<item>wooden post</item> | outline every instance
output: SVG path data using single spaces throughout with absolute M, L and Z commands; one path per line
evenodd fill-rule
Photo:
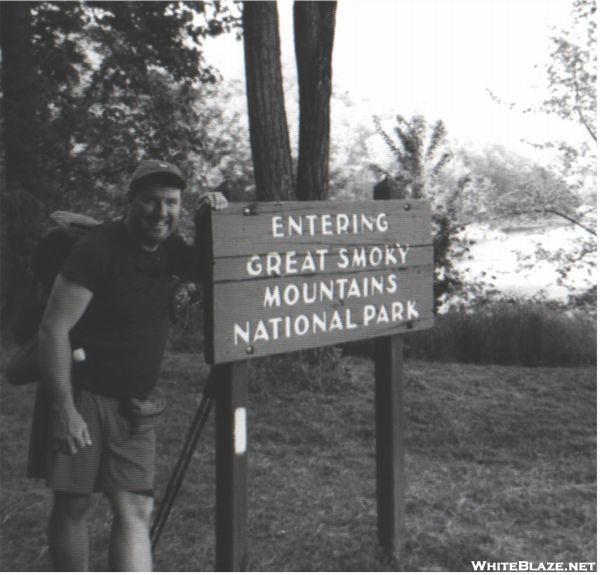
M 246 454 L 247 442 L 246 415 L 247 395 L 247 361 L 240 361 L 214 366 L 216 402 L 216 571 L 245 571 L 247 566 L 247 458 Z
M 405 534 L 405 446 L 406 442 L 405 419 L 403 399 L 403 341 L 401 335 L 375 338 L 375 373 L 376 439 L 377 503 L 378 519 L 378 537 L 381 545 L 399 559 L 401 555 Z
M 403 335 L 384 336 L 374 339 L 375 381 L 376 443 L 377 508 L 378 516 L 378 542 L 397 559 L 401 558 L 405 537 L 405 498 L 406 484 L 405 471 L 406 427 L 403 397 Z M 374 199 L 400 199 L 404 197 L 403 190 L 386 178 L 374 188 Z

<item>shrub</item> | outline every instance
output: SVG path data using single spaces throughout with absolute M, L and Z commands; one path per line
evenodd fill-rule
M 190 282 L 179 285 L 176 290 L 173 305 L 174 324 L 172 327 L 169 339 L 169 350 L 183 352 L 202 352 L 204 341 L 204 324 L 202 288 L 194 283 Z
M 582 365 L 596 363 L 596 321 L 584 312 L 567 310 L 556 304 L 522 300 L 497 302 L 473 308 L 457 308 L 437 317 L 435 328 L 406 336 L 406 356 L 417 358 L 468 363 L 534 366 Z

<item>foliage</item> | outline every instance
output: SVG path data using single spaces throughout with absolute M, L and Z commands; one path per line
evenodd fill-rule
M 477 183 L 469 188 L 469 193 L 462 196 L 468 204 L 459 199 L 459 219 L 466 223 L 472 222 L 485 223 L 491 227 L 544 225 L 547 229 L 572 226 L 565 235 L 560 249 L 551 249 L 542 241 L 536 242 L 535 253 L 519 253 L 519 265 L 521 269 L 530 269 L 542 262 L 550 262 L 556 271 L 558 285 L 567 287 L 572 294 L 576 293 L 587 276 L 590 284 L 594 282 L 596 241 L 594 215 L 596 209 L 588 203 L 579 190 L 570 185 L 564 177 L 554 169 L 535 162 L 498 145 L 487 148 L 478 153 L 464 150 L 459 151 L 462 163 L 470 171 L 472 182 Z
M 346 126 L 348 133 L 342 138 L 336 138 L 331 141 L 330 152 L 330 159 L 329 182 L 328 186 L 330 197 L 339 200 L 351 200 L 355 201 L 372 199 L 375 179 L 369 164 L 369 154 L 368 141 L 376 133 L 368 126 L 358 124 L 351 127 Z
M 63 142 L 69 138 L 74 121 L 72 111 L 75 98 L 73 88 L 79 81 L 83 66 L 83 56 L 77 48 L 77 33 L 82 10 L 78 3 L 68 3 L 62 11 L 51 3 L 2 3 L 2 70 L 3 82 L 2 101 L 3 115 L 2 136 L 3 152 L 6 163 L 2 185 L 2 292 L 3 304 L 9 296 L 8 313 L 15 309 L 15 298 L 20 295 L 27 261 L 46 215 L 46 200 L 55 199 L 62 187 L 65 172 L 63 168 L 68 158 L 68 151 Z
M 596 0 L 573 0 L 572 17 L 569 28 L 551 38 L 553 49 L 550 55 L 550 62 L 546 69 L 550 95 L 542 104 L 542 109 L 550 114 L 579 123 L 587 136 L 594 144 L 576 148 L 562 141 L 554 145 L 563 153 L 563 164 L 566 171 L 571 171 L 574 167 L 577 159 L 583 157 L 588 163 L 587 173 L 595 173 L 595 144 L 597 140 L 596 117 L 597 98 L 596 91 L 597 71 Z M 580 178 L 578 183 L 581 188 L 583 183 Z
M 596 263 L 595 259 L 597 230 L 596 221 L 596 105 L 597 101 L 596 90 L 597 75 L 596 0 L 573 0 L 570 20 L 567 27 L 555 33 L 550 39 L 552 47 L 546 67 L 547 89 L 548 96 L 539 104 L 523 110 L 524 113 L 540 111 L 579 126 L 580 137 L 532 143 L 538 149 L 554 152 L 554 159 L 546 166 L 537 165 L 495 146 L 477 158 L 470 154 L 474 173 L 481 172 L 491 185 L 483 198 L 488 219 L 500 218 L 542 222 L 551 225 L 563 224 L 576 226 L 589 237 L 554 251 L 539 243 L 535 257 L 553 263 L 559 275 L 558 282 L 568 288 L 574 298 L 578 289 L 572 278 L 586 274 L 595 286 Z M 534 259 L 524 258 L 523 265 L 530 267 Z
M 531 367 L 596 365 L 597 357 L 595 314 L 583 305 L 583 301 L 569 302 L 544 301 L 535 299 L 496 299 L 456 305 L 446 312 L 437 316 L 434 327 L 428 330 L 405 334 L 405 358 L 449 363 L 468 364 L 527 366 Z M 364 340 L 343 345 L 344 354 L 362 357 L 373 357 L 373 340 Z M 585 303 L 595 308 L 595 292 L 587 295 Z
M 100 189 L 121 184 L 142 155 L 161 154 L 181 162 L 184 146 L 196 151 L 200 143 L 195 133 L 197 122 L 188 105 L 196 95 L 192 88 L 213 83 L 217 80 L 216 71 L 203 61 L 201 47 L 203 38 L 228 31 L 236 24 L 235 17 L 224 3 L 140 2 L 92 2 L 84 4 L 47 2 L 32 5 L 33 31 L 32 43 L 39 89 L 43 95 L 38 141 L 45 163 L 36 178 L 45 185 L 38 194 L 49 210 L 94 198 Z
M 580 205 L 581 200 L 562 178 L 553 171 L 499 145 L 493 145 L 477 153 L 462 152 L 463 161 L 473 173 L 487 183 L 478 196 L 479 212 L 476 218 L 481 221 L 489 221 L 525 218 L 529 221 L 542 217 L 547 219 L 551 211 L 573 215 Z
M 590 205 L 586 203 L 579 190 L 570 185 L 561 174 L 549 167 L 533 162 L 529 159 L 507 150 L 501 146 L 495 145 L 485 149 L 480 153 L 462 152 L 465 164 L 483 183 L 478 197 L 479 211 L 476 215 L 476 219 L 493 223 L 496 220 L 525 221 L 531 223 L 538 221 L 550 221 L 574 224 L 592 235 L 596 234 L 591 214 Z
M 555 266 L 558 275 L 557 285 L 563 286 L 569 289 L 571 301 L 576 301 L 581 297 L 585 298 L 585 293 L 594 292 L 596 288 L 597 240 L 595 236 L 587 235 L 584 238 L 567 243 L 562 247 L 554 250 L 546 248 L 541 242 L 537 244 L 533 259 L 552 262 Z M 577 289 L 574 278 L 577 273 L 585 278 L 587 287 Z M 524 262 L 524 266 L 531 266 L 531 260 L 526 258 Z
M 230 201 L 254 200 L 254 178 L 248 130 L 248 121 L 245 113 L 246 101 L 244 87 L 240 82 L 235 81 L 228 83 L 221 83 L 204 88 L 202 97 L 194 101 L 200 117 L 197 129 L 202 133 L 204 157 L 192 160 L 196 187 L 214 186 L 217 182 L 224 181 L 226 189 L 222 190 Z
M 569 249 L 563 248 L 556 251 L 548 250 L 539 245 L 536 257 L 544 258 L 555 263 L 560 275 L 559 281 L 574 291 L 568 280 L 570 273 L 575 270 L 585 270 L 590 278 L 590 282 L 595 285 L 597 238 L 596 213 L 596 155 L 597 133 L 596 121 L 597 107 L 597 45 L 596 0 L 573 0 L 570 27 L 551 37 L 552 49 L 549 63 L 546 68 L 550 96 L 542 103 L 541 109 L 547 113 L 579 124 L 585 140 L 581 142 L 551 141 L 538 146 L 557 150 L 562 161 L 558 169 L 569 191 L 557 197 L 540 197 L 537 211 L 543 213 L 561 217 L 588 232 L 589 237 Z M 579 199 L 573 206 L 572 197 Z
M 234 22 L 233 16 L 219 4 L 110 2 L 91 3 L 89 39 L 101 62 L 95 66 L 83 95 L 83 102 L 88 120 L 75 137 L 80 153 L 88 153 L 98 159 L 102 165 L 92 175 L 93 180 L 99 172 L 107 184 L 119 185 L 143 155 L 164 157 L 182 165 L 190 152 L 200 155 L 207 153 L 202 131 L 198 129 L 201 119 L 198 107 L 193 105 L 199 98 L 199 87 L 215 84 L 218 73 L 204 62 L 200 48 L 203 38 L 230 30 Z
M 397 162 L 394 178 L 406 192 L 406 197 L 418 199 L 425 197 L 439 201 L 438 192 L 439 175 L 452 157 L 447 140 L 447 135 L 445 125 L 441 120 L 436 122 L 429 130 L 424 117 L 419 115 L 414 116 L 408 120 L 397 114 L 394 132 L 396 141 L 388 135 L 382 127 L 379 118 L 375 117 L 374 122 L 378 132 L 384 140 Z M 375 170 L 390 175 L 377 166 L 374 166 Z
M 587 231 L 590 236 L 570 250 L 562 249 L 552 252 L 542 246 L 538 246 L 538 256 L 555 262 L 560 272 L 560 282 L 569 287 L 568 276 L 574 270 L 586 270 L 591 281 L 595 285 L 597 241 L 596 220 L 596 155 L 597 133 L 596 123 L 597 111 L 597 69 L 596 0 L 573 0 L 571 27 L 552 38 L 553 49 L 547 71 L 548 83 L 551 95 L 543 102 L 542 109 L 550 114 L 579 123 L 588 140 L 580 144 L 573 144 L 565 141 L 553 142 L 546 145 L 558 149 L 562 157 L 562 173 L 571 190 L 583 200 L 574 212 L 558 213 L 563 217 Z
M 238 25 L 237 7 L 225 2 L 99 2 L 79 3 L 45 2 L 26 4 L 31 24 L 32 69 L 22 65 L 38 95 L 29 114 L 33 137 L 28 153 L 32 159 L 27 166 L 27 189 L 6 190 L 3 213 L 13 214 L 3 239 L 3 274 L 15 283 L 26 267 L 31 250 L 47 216 L 55 209 L 79 210 L 101 218 L 114 217 L 122 208 L 122 191 L 133 168 L 142 156 L 155 155 L 180 163 L 193 183 L 206 183 L 206 172 L 224 164 L 223 158 L 237 150 L 238 129 L 224 140 L 222 131 L 239 124 L 237 118 L 224 119 L 223 112 L 216 103 L 218 73 L 203 60 L 202 39 L 234 30 Z M 18 226 L 11 222 L 23 221 L 26 225 Z M 188 208 L 193 200 L 185 199 Z
M 417 115 L 408 120 L 398 114 L 393 138 L 384 130 L 379 119 L 374 117 L 376 129 L 394 156 L 395 162 L 393 175 L 387 170 L 377 165 L 371 166 L 374 171 L 394 181 L 405 191 L 406 197 L 427 199 L 431 202 L 433 216 L 434 274 L 434 295 L 436 311 L 446 299 L 464 290 L 465 286 L 461 275 L 454 265 L 454 261 L 465 256 L 469 248 L 469 240 L 464 237 L 464 226 L 460 224 L 457 218 L 457 208 L 460 200 L 468 191 L 472 178 L 467 172 L 457 176 L 450 174 L 448 168 L 453 156 L 448 140 L 444 123 L 439 121 L 429 128 L 423 116 Z
M 172 316 L 173 323 L 169 336 L 169 349 L 180 352 L 199 352 L 203 350 L 204 340 L 204 312 L 202 287 L 190 282 L 180 285 L 176 290 L 173 301 Z
M 562 178 L 571 191 L 579 195 L 585 203 L 595 204 L 596 186 L 596 144 L 597 140 L 596 117 L 597 93 L 596 95 L 597 71 L 596 0 L 572 0 L 571 16 L 565 28 L 554 32 L 550 39 L 551 49 L 548 62 L 545 67 L 547 86 L 547 97 L 540 103 L 521 110 L 523 113 L 542 112 L 569 122 L 579 128 L 579 137 L 571 135 L 570 140 L 560 139 L 553 139 L 543 142 L 529 142 L 537 149 L 554 151 L 556 155 L 552 169 L 558 177 Z
M 579 293 L 569 295 L 567 302 L 569 309 L 575 309 L 592 317 L 597 317 L 597 286 L 593 284 L 593 286 Z
M 564 304 L 526 300 L 495 301 L 481 306 L 457 307 L 438 317 L 434 329 L 410 335 L 407 340 L 407 356 L 439 361 L 466 363 L 535 366 L 560 366 L 596 364 L 596 324 L 594 318 L 582 311 L 566 311 Z

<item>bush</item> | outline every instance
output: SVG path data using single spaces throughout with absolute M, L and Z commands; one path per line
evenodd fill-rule
M 406 336 L 406 353 L 407 357 L 466 363 L 535 366 L 561 366 L 596 364 L 596 323 L 589 315 L 579 311 L 568 311 L 550 303 L 523 300 L 491 303 L 474 309 L 464 308 L 455 309 L 437 317 L 435 328 Z
M 168 346 L 170 350 L 180 352 L 203 352 L 204 338 L 204 324 L 202 288 L 191 282 L 177 285 L 175 293 L 172 311 L 174 321 L 171 329 Z

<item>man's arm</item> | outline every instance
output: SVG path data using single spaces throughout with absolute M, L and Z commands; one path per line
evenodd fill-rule
M 69 333 L 81 317 L 92 299 L 93 294 L 89 289 L 69 281 L 61 275 L 58 275 L 48 301 L 39 332 L 39 340 L 40 360 L 43 383 L 51 389 L 57 424 L 54 431 L 56 447 L 62 451 L 73 454 L 87 445 L 91 445 L 91 439 L 85 422 L 75 407 L 71 378 L 72 356 Z
M 173 254 L 177 262 L 177 267 L 174 271 L 182 280 L 200 283 L 204 280 L 205 274 L 206 245 L 207 237 L 204 227 L 206 223 L 206 218 L 210 210 L 221 210 L 227 207 L 228 201 L 222 193 L 218 192 L 210 192 L 201 195 L 195 207 L 194 214 L 195 233 L 193 246 L 189 245 L 180 237 L 171 244 L 177 251 Z

